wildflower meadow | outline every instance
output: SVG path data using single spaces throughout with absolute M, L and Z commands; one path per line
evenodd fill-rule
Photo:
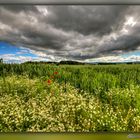
M 125 64 L 109 65 L 66 65 L 44 64 L 0 64 L 0 131 L 3 132 L 140 132 L 140 64 L 135 64 L 129 65 Z

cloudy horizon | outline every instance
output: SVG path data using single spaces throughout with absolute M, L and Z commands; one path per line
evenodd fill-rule
M 140 61 L 140 6 L 120 5 L 99 5 L 101 6 L 93 5 L 86 5 L 82 6 L 78 5 L 65 5 L 61 6 L 55 5 L 51 6 L 45 5 L 4 5 L 0 7 L 0 58 L 3 58 L 4 62 L 19 62 L 19 63 L 27 61 L 50 61 L 73 60 L 83 62 L 125 62 Z

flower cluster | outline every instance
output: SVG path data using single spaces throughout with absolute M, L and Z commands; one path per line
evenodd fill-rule
M 57 74 L 58 76 L 58 72 L 56 70 L 53 74 L 53 76 L 52 74 L 48 80 L 47 79 L 47 84 L 50 85 L 55 77 L 56 77 Z

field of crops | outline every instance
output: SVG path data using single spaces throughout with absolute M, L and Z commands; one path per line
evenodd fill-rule
M 123 64 L 113 65 L 59 65 L 59 66 L 51 64 L 0 64 L 0 131 L 3 132 L 100 132 L 104 131 L 111 132 L 140 132 L 140 65 L 136 64 L 128 65 Z

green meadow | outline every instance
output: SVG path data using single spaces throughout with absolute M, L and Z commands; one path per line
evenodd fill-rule
M 3 132 L 140 132 L 140 64 L 135 64 L 129 65 L 125 64 L 109 65 L 66 65 L 44 64 L 0 64 L 0 131 Z

